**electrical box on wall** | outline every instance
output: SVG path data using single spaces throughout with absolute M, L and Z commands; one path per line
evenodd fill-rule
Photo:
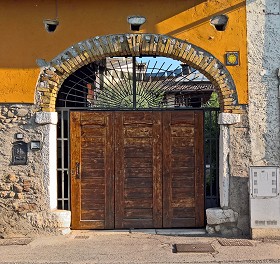
M 277 182 L 277 176 L 278 168 L 276 167 L 252 167 L 251 170 L 252 175 L 251 180 L 251 184 L 252 188 L 251 193 L 253 197 L 275 197 L 280 194 L 279 193 Z
M 273 166 L 261 166 L 257 167 L 250 167 L 250 206 L 251 224 L 251 228 L 280 228 L 280 199 L 279 194 L 280 190 L 279 167 Z

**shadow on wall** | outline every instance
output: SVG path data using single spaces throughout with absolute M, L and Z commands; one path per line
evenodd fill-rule
M 237 4 L 236 4 L 224 9 L 219 10 L 216 12 L 211 13 L 210 15 L 197 20 L 195 22 L 185 25 L 184 26 L 172 31 L 166 33 L 164 34 L 171 35 L 175 35 L 181 33 L 190 29 L 198 26 L 205 23 L 209 23 L 210 19 L 214 16 L 222 14 L 225 14 L 241 8 L 242 6 L 243 8 L 246 4 L 246 2 L 245 0 L 241 2 Z
M 135 14 L 145 15 L 147 19 L 142 32 L 165 34 L 181 38 L 186 39 L 185 33 L 189 30 L 209 23 L 212 16 L 220 14 L 230 13 L 245 6 L 246 0 L 232 0 L 228 1 L 220 0 L 190 0 L 186 1 L 176 0 L 169 0 L 165 1 L 155 0 L 134 1 L 124 0 L 120 9 L 120 1 L 104 1 L 97 7 L 95 1 L 87 1 L 89 0 L 77 1 L 71 0 L 58 2 L 59 25 L 54 33 L 49 33 L 44 29 L 43 20 L 47 18 L 53 18 L 54 14 L 54 6 L 52 1 L 18 1 L 15 9 L 15 3 L 12 1 L 2 1 L 2 7 L 0 11 L 0 22 L 5 25 L 9 25 L 8 29 L 2 31 L 1 35 L 2 39 L 9 40 L 0 43 L 1 54 L 0 55 L 0 68 L 37 68 L 36 59 L 43 58 L 48 61 L 73 44 L 91 37 L 118 33 L 129 32 L 129 26 L 126 20 L 127 16 Z M 156 14 L 152 11 L 159 5 L 162 11 Z M 202 28 L 201 31 L 205 32 L 208 29 Z M 24 21 L 28 21 L 28 27 L 27 25 Z M 193 36 L 193 31 L 189 34 Z
M 249 206 L 249 199 L 248 192 L 249 194 L 248 183 L 248 178 L 246 177 L 241 177 L 231 176 L 230 179 L 230 186 L 234 186 L 230 189 L 230 208 L 234 211 L 238 213 L 238 220 L 237 227 L 242 230 L 244 236 L 245 235 L 249 235 L 250 233 L 250 227 Z

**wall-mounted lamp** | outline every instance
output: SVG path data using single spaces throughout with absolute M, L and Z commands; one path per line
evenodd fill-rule
M 46 31 L 49 32 L 54 32 L 59 24 L 58 17 L 58 0 L 56 0 L 55 15 L 56 18 L 54 19 L 47 19 L 43 20 L 43 22 L 45 26 Z
M 141 26 L 142 25 L 146 22 L 146 18 L 142 16 L 138 16 L 134 15 L 135 16 L 129 16 L 127 19 L 127 20 L 130 25 L 130 29 L 133 31 L 139 31 Z
M 43 22 L 45 26 L 46 31 L 49 32 L 54 32 L 59 23 L 59 21 L 55 19 L 45 19 Z
M 210 23 L 215 27 L 217 31 L 224 31 L 226 27 L 228 20 L 228 16 L 226 15 L 216 15 L 218 16 L 214 16 L 210 19 Z

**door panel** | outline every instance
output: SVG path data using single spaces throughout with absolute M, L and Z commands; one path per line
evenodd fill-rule
M 162 199 L 161 174 L 161 120 L 160 112 L 119 112 L 115 113 L 116 129 L 115 177 L 116 177 L 115 187 L 116 191 L 115 196 L 115 228 L 154 228 L 162 226 L 162 212 L 161 203 Z
M 129 111 L 117 112 L 71 112 L 70 119 L 71 152 L 72 229 L 103 229 L 126 228 L 147 228 L 200 227 L 204 225 L 203 133 L 203 111 L 198 111 Z
M 113 113 L 81 112 L 82 113 L 71 112 L 70 118 L 71 122 L 71 127 L 70 131 L 71 137 L 71 167 L 75 169 L 76 163 L 80 163 L 80 177 L 75 176 L 76 171 L 73 169 L 71 177 L 72 179 L 72 213 L 74 216 L 72 219 L 72 228 L 87 229 L 110 229 L 114 228 L 114 173 L 113 128 Z
M 203 164 L 203 136 L 202 132 L 203 124 L 203 111 L 163 112 L 163 138 L 164 142 L 163 149 L 163 227 L 167 228 L 174 227 L 200 227 L 204 225 L 204 207 Z

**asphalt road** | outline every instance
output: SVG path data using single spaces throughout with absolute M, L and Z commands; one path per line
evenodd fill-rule
M 242 242 L 250 242 L 251 246 L 222 246 L 218 238 L 206 237 L 199 237 L 173 236 L 139 233 L 117 232 L 73 231 L 70 235 L 64 236 L 56 236 L 38 237 L 34 239 L 27 245 L 0 245 L 0 264 L 8 264 L 15 263 L 19 264 L 44 263 L 61 264 L 110 263 L 145 263 L 149 264 L 158 263 L 190 263 L 219 264 L 226 263 L 230 264 L 251 263 L 280 263 L 280 241 L 274 241 L 270 240 L 262 241 L 258 241 L 242 240 Z M 213 252 L 199 253 L 172 253 L 172 244 L 188 244 L 201 246 L 207 244 L 213 247 Z

